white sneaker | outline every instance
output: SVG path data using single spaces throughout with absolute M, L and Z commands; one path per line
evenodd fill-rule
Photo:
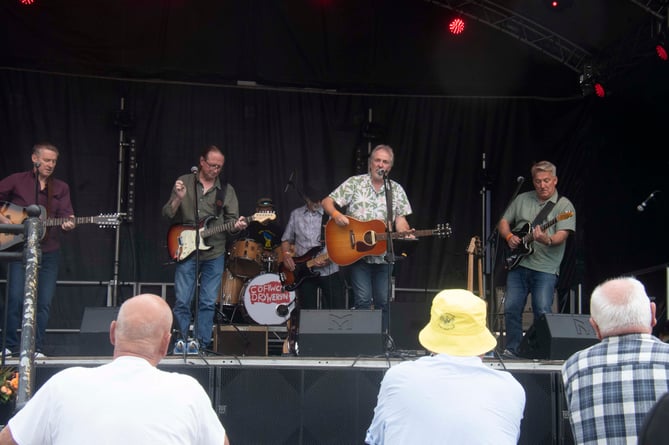
M 39 351 L 34 353 L 34 359 L 43 359 L 47 358 L 47 356 L 41 352 L 40 353 Z
M 3 353 L 5 357 L 9 357 L 12 356 L 12 351 L 7 348 L 5 348 Z

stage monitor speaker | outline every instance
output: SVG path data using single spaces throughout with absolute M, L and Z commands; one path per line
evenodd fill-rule
M 300 356 L 318 356 L 353 357 L 362 355 L 369 356 L 380 355 L 384 353 L 384 344 L 382 332 L 382 315 L 381 310 L 300 310 L 298 349 Z
M 590 315 L 564 314 L 543 314 L 540 319 L 529 328 L 521 342 L 518 353 L 521 357 L 535 359 L 564 360 L 577 351 L 584 349 L 598 342 L 596 334 L 589 322 Z
M 117 318 L 119 307 L 85 307 L 80 328 L 79 340 L 79 350 L 77 355 L 92 356 L 111 356 L 113 353 L 113 345 L 111 345 L 109 337 L 109 330 L 111 322 Z
M 246 356 L 268 356 L 268 330 L 267 326 L 243 325 L 219 325 L 215 326 L 214 341 L 214 350 L 219 354 L 225 355 Z

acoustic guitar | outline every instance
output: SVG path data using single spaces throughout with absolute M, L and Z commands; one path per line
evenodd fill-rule
M 380 220 L 372 220 L 365 222 L 356 219 L 348 215 L 349 222 L 348 226 L 338 226 L 332 218 L 328 221 L 325 228 L 325 239 L 329 257 L 333 262 L 341 266 L 349 265 L 366 256 L 386 254 L 388 235 L 392 239 L 402 239 L 412 235 L 416 237 L 429 236 L 445 237 L 451 235 L 452 229 L 448 223 L 437 225 L 435 229 L 417 230 L 410 232 L 395 232 L 387 233 L 385 223 Z
M 73 220 L 77 225 L 82 224 L 97 224 L 100 228 L 111 227 L 116 227 L 121 221 L 122 214 L 117 213 L 111 214 L 101 214 L 97 216 L 67 218 L 69 217 L 46 218 L 47 211 L 43 206 L 39 206 L 41 211 L 40 215 L 40 219 L 45 227 L 61 226 L 66 221 Z M 4 201 L 0 203 L 0 214 L 8 218 L 12 224 L 21 224 L 28 218 L 27 209 L 9 202 Z M 18 234 L 0 233 L 0 251 L 1 251 L 24 242 L 24 234 Z M 42 238 L 46 235 L 46 231 L 43 231 Z

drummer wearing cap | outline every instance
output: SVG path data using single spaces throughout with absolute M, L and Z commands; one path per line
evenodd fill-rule
M 252 221 L 243 235 L 246 238 L 252 239 L 262 246 L 263 268 L 263 272 L 275 272 L 278 265 L 281 243 L 282 227 L 278 218 L 256 220 Z M 256 213 L 275 213 L 275 208 L 271 197 L 260 197 L 256 203 Z
M 483 364 L 482 356 L 495 348 L 497 341 L 486 326 L 486 302 L 466 289 L 448 289 L 438 293 L 432 302 L 430 322 L 419 332 L 419 342 L 431 355 L 398 364 L 388 369 L 381 383 L 373 419 L 366 435 L 365 442 L 372 445 L 417 443 L 424 444 L 470 444 L 475 443 L 516 444 L 520 436 L 520 427 L 525 405 L 525 393 L 523 388 L 509 372 L 494 369 Z

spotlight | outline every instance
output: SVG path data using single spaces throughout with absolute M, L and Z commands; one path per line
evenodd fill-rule
M 601 82 L 599 71 L 591 64 L 585 64 L 579 78 L 579 83 L 583 96 L 586 97 L 594 94 L 602 99 L 607 96 L 607 91 L 605 85 Z
M 465 27 L 465 23 L 463 19 L 459 17 L 456 17 L 449 22 L 448 26 L 449 32 L 454 35 L 458 35 L 462 33 L 463 32 Z
M 655 47 L 655 51 L 657 55 L 657 57 L 663 61 L 667 61 L 669 58 L 668 54 L 669 46 L 668 44 L 669 42 L 666 31 L 660 33 L 657 39 Z
M 540 0 L 547 8 L 553 11 L 561 11 L 570 8 L 573 4 L 573 0 Z

